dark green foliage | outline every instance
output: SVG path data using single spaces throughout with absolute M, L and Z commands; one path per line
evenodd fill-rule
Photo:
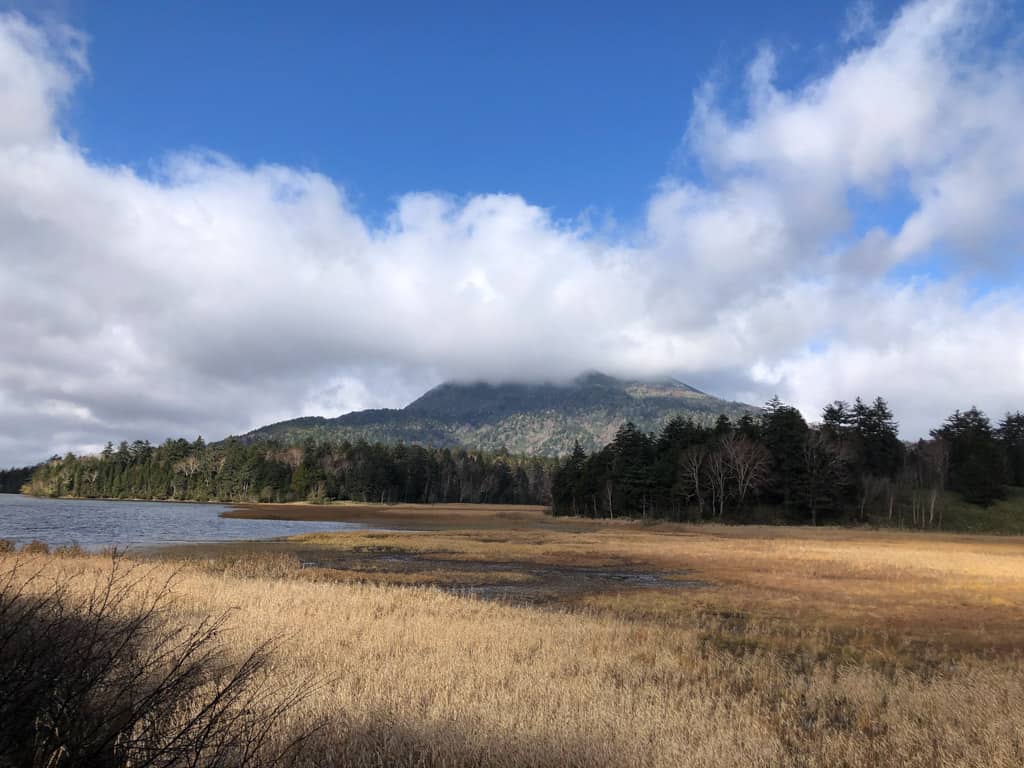
M 879 397 L 869 407 L 858 398 L 853 409 L 852 433 L 855 440 L 856 458 L 860 472 L 879 477 L 895 477 L 903 462 L 903 446 L 898 437 L 898 426 L 885 400 Z
M 606 517 L 623 516 L 671 519 L 726 519 L 741 523 L 757 519 L 792 522 L 853 521 L 931 528 L 942 527 L 947 487 L 959 492 L 968 503 L 989 504 L 1004 495 L 1004 477 L 1017 484 L 1024 472 L 1024 414 L 1007 415 L 997 431 L 977 409 L 955 414 L 930 439 L 907 447 L 899 440 L 897 423 L 885 400 L 877 397 L 870 405 L 858 398 L 852 406 L 838 400 L 825 407 L 821 425 L 809 426 L 798 410 L 774 397 L 756 418 L 747 414 L 734 423 L 725 416 L 704 425 L 682 417 L 669 421 L 655 438 L 627 422 L 605 448 L 587 455 L 578 445 L 555 474 L 552 489 L 553 513 Z
M 756 441 L 761 440 L 762 432 L 761 421 L 749 413 L 745 413 L 738 421 L 736 426 L 736 430 L 739 435 L 748 439 Z
M 1001 422 L 997 433 L 1006 457 L 1007 479 L 1008 483 L 1015 486 L 1024 486 L 1024 413 L 1019 412 L 1007 414 Z
M 772 481 L 768 488 L 771 497 L 789 507 L 795 503 L 798 488 L 804 483 L 806 457 L 804 451 L 810 429 L 798 409 L 784 404 L 776 397 L 767 403 L 762 418 L 761 438 L 772 459 Z
M 821 432 L 828 440 L 838 457 L 836 482 L 841 484 L 840 495 L 857 496 L 858 517 L 863 520 L 870 504 L 880 501 L 893 502 L 897 487 L 896 479 L 905 466 L 905 449 L 898 436 L 898 426 L 886 401 L 879 396 L 870 406 L 858 397 L 853 406 L 838 400 L 825 407 L 822 416 Z
M 39 465 L 16 468 L 12 468 L 5 470 L 0 470 L 0 493 L 11 493 L 16 494 L 21 492 L 21 488 L 28 482 Z
M 854 416 L 847 401 L 837 400 L 824 407 L 822 417 L 822 431 L 829 435 L 832 439 L 837 440 L 841 439 L 847 435 L 853 430 L 855 423 Z
M 988 417 L 973 406 L 966 412 L 957 411 L 947 419 L 942 427 L 932 432 L 934 438 L 945 441 L 949 446 L 949 487 L 961 493 L 967 501 L 982 505 L 988 505 L 1004 496 L 1003 484 L 1006 478 L 1005 466 L 1006 456 Z
M 433 503 L 452 502 L 548 504 L 555 460 L 416 446 L 312 442 L 291 446 L 270 441 L 248 444 L 235 440 L 209 446 L 201 440 L 169 440 L 159 447 L 141 441 L 115 449 L 111 444 L 98 456 L 58 456 L 36 469 L 27 488 L 34 495 L 100 498 L 128 498 L 215 501 L 282 502 L 296 500 L 324 501 L 336 499 L 391 503 Z
M 1005 483 L 1024 484 L 1024 413 L 1007 414 L 997 430 L 977 408 L 953 414 L 927 441 L 905 446 L 898 438 L 898 424 L 884 399 L 833 402 L 824 408 L 821 425 L 808 425 L 799 411 L 775 398 L 755 415 L 746 411 L 734 420 L 725 414 L 699 419 L 677 416 L 664 422 L 656 437 L 642 425 L 626 419 L 608 445 L 588 453 L 584 442 L 576 439 L 565 461 L 458 448 L 327 440 L 320 434 L 296 441 L 232 439 L 209 446 L 203 441 L 169 440 L 157 448 L 144 440 L 108 446 L 97 456 L 53 458 L 36 469 L 26 487 L 32 494 L 56 496 L 233 501 L 351 500 L 387 503 L 551 503 L 555 514 L 684 519 L 770 520 L 791 522 L 854 521 L 941 528 L 946 489 L 956 491 L 969 503 L 987 505 L 1005 496 Z M 502 408 L 512 413 L 531 397 L 547 403 L 561 396 L 549 387 L 504 389 L 474 384 L 487 393 L 505 392 Z M 456 407 L 452 387 L 442 387 L 417 402 L 416 412 Z M 618 391 L 621 381 L 591 376 L 587 387 Z M 636 384 L 641 400 L 652 390 L 663 393 L 662 385 Z M 460 417 L 487 421 L 480 413 L 463 404 Z M 678 397 L 689 397 L 694 391 L 677 384 Z
M 611 465 L 612 498 L 610 514 L 619 508 L 634 511 L 638 510 L 641 516 L 646 516 L 652 510 L 654 493 L 653 482 L 654 445 L 652 437 L 642 432 L 632 422 L 627 422 L 618 431 L 612 443 L 613 459 Z
M 587 455 L 577 441 L 572 452 L 564 464 L 557 469 L 553 480 L 552 495 L 557 491 L 558 497 L 552 499 L 553 505 L 572 515 L 579 515 L 584 513 L 585 497 L 585 490 L 583 484 L 583 474 Z

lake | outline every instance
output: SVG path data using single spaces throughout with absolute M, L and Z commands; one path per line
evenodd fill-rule
M 228 505 L 212 504 L 129 501 L 47 499 L 12 494 L 0 494 L 0 537 L 21 544 L 37 539 L 53 546 L 75 544 L 92 551 L 111 546 L 122 548 L 186 543 L 274 538 L 309 532 L 352 530 L 365 529 L 363 525 L 352 523 L 232 519 L 220 517 L 220 513 L 229 510 Z

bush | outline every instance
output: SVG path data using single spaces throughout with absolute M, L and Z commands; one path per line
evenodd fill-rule
M 21 551 L 26 554 L 49 554 L 49 546 L 44 542 L 35 539 L 23 546 Z
M 262 646 L 235 664 L 216 638 L 227 617 L 206 618 L 193 625 L 170 623 L 170 582 L 148 587 L 144 572 L 115 558 L 103 577 L 90 585 L 75 585 L 65 569 L 9 557 L 0 568 L 0 766 L 26 766 L 54 768 L 152 766 L 189 766 L 202 767 L 275 765 L 292 756 L 300 740 L 281 740 L 275 727 L 302 696 L 298 687 L 286 693 L 270 688 L 268 672 L 268 647 Z

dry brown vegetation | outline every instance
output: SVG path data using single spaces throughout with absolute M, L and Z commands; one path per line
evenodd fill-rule
M 473 528 L 537 527 L 553 520 L 545 515 L 546 507 L 526 505 L 432 504 L 373 504 L 354 502 L 333 502 L 329 504 L 315 504 L 298 502 L 282 504 L 233 504 L 230 511 L 223 513 L 224 517 L 246 519 L 268 519 L 368 523 L 376 526 L 435 530 L 439 529 L 468 527 Z
M 230 626 L 223 631 L 239 655 L 277 637 L 274 671 L 283 684 L 305 674 L 326 682 L 288 716 L 279 739 L 324 719 L 303 760 L 325 765 L 758 766 L 1018 766 L 1024 762 L 1024 544 L 1023 540 L 829 530 L 580 524 L 532 524 L 515 515 L 504 527 L 493 520 L 478 527 L 429 532 L 364 532 L 308 536 L 285 542 L 186 551 L 189 564 L 155 563 L 151 578 L 163 579 L 180 567 L 174 584 L 180 616 L 193 621 L 231 609 Z M 515 605 L 463 597 L 438 589 L 468 572 L 510 583 L 530 581 L 538 565 L 656 571 L 670 579 L 698 578 L 708 587 L 563 591 L 536 605 Z M 99 574 L 103 558 L 35 556 L 58 568 Z M 344 568 L 301 568 L 303 560 L 334 560 Z M 403 578 L 408 582 L 430 582 L 436 586 L 402 587 L 372 583 Z
M 251 505 L 238 512 L 255 518 L 266 508 L 271 515 L 296 519 L 345 520 L 401 530 L 313 534 L 256 546 L 257 551 L 288 552 L 308 563 L 328 563 L 335 567 L 328 577 L 385 584 L 418 583 L 442 587 L 453 583 L 447 573 L 455 563 L 461 565 L 459 584 L 485 583 L 495 564 L 528 565 L 601 568 L 664 574 L 667 579 L 693 579 L 708 582 L 712 588 L 693 590 L 656 589 L 625 593 L 559 587 L 548 601 L 564 607 L 588 606 L 632 618 L 678 619 L 695 611 L 736 615 L 828 628 L 875 650 L 883 644 L 892 652 L 929 644 L 983 651 L 1024 649 L 1024 538 L 837 528 L 657 524 L 547 517 L 538 509 L 411 505 Z M 233 550 L 253 551 L 251 544 L 216 548 L 219 555 Z M 427 567 L 413 569 L 402 554 Z

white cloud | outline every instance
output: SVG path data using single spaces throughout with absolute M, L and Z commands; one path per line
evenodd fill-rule
M 877 30 L 874 7 L 868 0 L 855 0 L 852 4 L 848 7 L 843 28 L 841 33 L 841 37 L 844 43 L 859 42 L 871 37 Z
M 779 394 L 813 413 L 832 397 L 888 395 L 909 436 L 918 436 L 954 408 L 976 403 L 995 412 L 1024 405 L 1024 293 L 1015 283 L 978 301 L 965 286 L 982 272 L 1005 277 L 1019 267 L 1024 236 L 1024 70 L 1019 49 L 989 39 L 992 10 L 952 0 L 911 4 L 828 71 L 794 91 L 774 86 L 775 54 L 764 47 L 748 69 L 748 113 L 733 119 L 718 107 L 711 87 L 699 89 L 686 141 L 704 169 L 703 179 L 666 179 L 650 200 L 645 227 L 626 239 L 593 233 L 584 223 L 562 223 L 515 195 L 487 195 L 461 200 L 414 192 L 401 198 L 384 226 L 372 227 L 352 210 L 342 189 L 321 174 L 277 166 L 241 167 L 223 156 L 172 155 L 152 178 L 94 162 L 60 130 L 61 106 L 87 68 L 80 35 L 67 30 L 40 30 L 14 14 L 0 17 L 0 316 L 0 465 L 125 437 L 204 434 L 212 438 L 304 412 L 397 404 L 442 378 L 561 378 L 589 368 L 640 374 L 674 372 L 729 397 Z M 894 193 L 912 201 L 910 214 L 889 221 L 861 222 L 856 195 L 883 203 Z M 912 275 L 937 246 L 952 255 L 955 274 L 897 280 L 889 270 Z
M 56 120 L 58 112 L 80 77 L 88 71 L 84 52 L 85 38 L 73 30 L 62 26 L 45 31 L 29 24 L 19 15 L 6 15 L 3 22 L 4 44 L 0 46 L 0 104 L 4 105 L 5 116 L 0 122 L 0 144 L 45 142 L 56 137 Z

